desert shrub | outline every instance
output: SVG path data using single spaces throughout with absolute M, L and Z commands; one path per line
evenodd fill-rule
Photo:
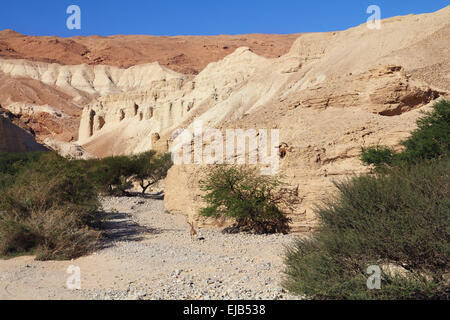
M 98 213 L 99 203 L 95 187 L 80 167 L 54 153 L 46 153 L 41 155 L 37 161 L 31 161 L 15 174 L 12 183 L 1 188 L 0 197 L 0 255 L 18 254 L 30 251 L 37 252 L 45 252 L 45 254 L 39 255 L 38 258 L 53 259 L 73 258 L 90 251 L 95 244 L 98 233 L 91 228 L 99 223 Z M 85 241 L 83 246 L 74 245 Z
M 46 212 L 34 212 L 28 221 L 33 231 L 40 236 L 39 240 L 39 244 L 36 248 L 36 259 L 41 260 L 67 260 L 76 258 L 91 252 L 97 248 L 101 234 L 100 232 L 91 228 L 80 220 L 79 213 L 72 208 L 60 208 L 44 211 Z
M 18 172 L 18 171 L 29 163 L 38 161 L 40 157 L 45 153 L 43 152 L 39 152 L 17 153 L 12 153 L 0 152 L 0 173 L 13 175 Z
M 9 218 L 4 218 L 6 217 L 0 213 L 0 255 L 12 255 L 18 253 L 27 253 L 31 252 L 38 246 L 40 239 L 39 234 L 35 233 L 32 228 L 28 225 L 26 223 Z
M 80 171 L 77 167 L 72 165 L 70 161 L 63 158 L 54 153 L 48 153 L 41 156 L 38 161 L 32 162 L 20 171 L 14 178 L 14 183 L 2 193 L 1 199 L 0 208 L 13 214 L 18 217 L 24 216 L 33 211 L 45 211 L 51 208 L 67 206 L 73 206 L 88 215 L 93 212 L 96 212 L 99 206 L 98 198 L 92 185 L 84 172 Z M 91 220 L 86 216 L 86 224 Z
M 362 161 L 367 164 L 373 164 L 377 167 L 379 167 L 383 165 L 392 165 L 395 152 L 391 149 L 386 147 L 376 146 L 378 147 L 372 147 L 365 149 L 363 149 L 363 152 L 361 158 Z
M 292 292 L 320 299 L 430 299 L 449 298 L 449 284 L 444 275 L 449 272 L 448 265 L 450 230 L 450 160 L 446 159 L 430 160 L 416 164 L 396 168 L 387 173 L 382 173 L 372 176 L 363 176 L 344 182 L 336 183 L 339 193 L 337 197 L 329 201 L 317 210 L 321 222 L 318 232 L 309 240 L 299 240 L 287 250 L 285 261 L 286 267 L 285 287 Z M 369 290 L 365 284 L 369 275 L 366 272 L 369 265 L 379 265 L 383 271 L 381 290 Z M 391 273 L 387 271 L 387 265 L 392 265 L 404 272 Z
M 402 143 L 405 149 L 399 156 L 399 160 L 405 162 L 410 162 L 414 163 L 426 159 L 433 159 L 447 157 L 450 155 L 450 101 L 443 100 L 433 105 L 433 110 L 417 121 L 418 128 L 412 132 L 411 137 L 406 140 Z
M 142 190 L 142 194 L 144 194 L 148 188 L 166 177 L 168 171 L 173 164 L 170 153 L 161 154 L 157 155 L 155 151 L 149 151 L 131 157 L 134 164 L 134 178 L 137 179 Z
M 128 195 L 127 190 L 132 187 L 131 179 L 136 172 L 135 164 L 129 156 L 112 156 L 98 160 L 94 160 L 84 163 L 86 170 L 89 174 L 90 178 L 98 188 L 99 192 L 111 195 Z
M 243 231 L 259 233 L 287 233 L 289 230 L 289 224 L 290 220 L 280 208 L 288 202 L 287 193 L 279 192 L 275 190 L 283 185 L 277 177 L 259 175 L 257 169 L 240 166 L 227 166 L 223 165 L 214 169 L 208 174 L 206 178 L 200 181 L 200 187 L 205 193 L 204 198 L 208 206 L 201 210 L 201 214 L 208 217 L 221 218 L 225 217 L 234 218 L 236 221 L 232 229 L 239 231 Z
M 388 148 L 382 147 L 374 147 L 363 149 L 361 160 L 367 164 L 373 164 L 378 168 L 382 168 L 386 166 L 390 166 L 414 164 L 423 160 L 440 158 L 449 156 L 450 152 L 450 101 L 442 100 L 434 105 L 432 111 L 427 113 L 417 121 L 418 128 L 414 130 L 409 138 L 402 142 L 404 149 L 402 152 L 396 153 Z
M 80 167 L 87 172 L 90 178 L 96 186 L 99 192 L 111 195 L 129 195 L 128 190 L 133 187 L 132 181 L 138 181 L 144 195 L 148 188 L 166 177 L 168 171 L 173 164 L 170 153 L 158 154 L 154 151 L 146 152 L 131 156 L 113 156 L 98 160 L 78 161 Z
M 43 153 L 43 152 L 16 153 L 0 152 L 0 188 L 5 187 L 13 182 L 13 179 L 16 174 L 28 164 L 32 162 L 36 162 Z

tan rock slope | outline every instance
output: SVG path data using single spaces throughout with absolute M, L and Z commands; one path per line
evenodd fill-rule
M 102 96 L 84 109 L 80 129 L 80 141 L 88 151 L 101 156 L 112 154 L 139 152 L 151 148 L 166 150 L 171 143 L 171 136 L 176 130 L 191 127 L 194 120 L 202 120 L 204 126 L 225 130 L 230 128 L 255 129 L 279 129 L 281 141 L 288 145 L 286 158 L 280 159 L 281 171 L 290 185 L 299 187 L 302 203 L 292 211 L 294 231 L 310 231 L 317 223 L 312 207 L 334 191 L 332 181 L 368 171 L 359 160 L 362 147 L 379 144 L 395 146 L 415 128 L 415 121 L 426 108 L 437 99 L 450 93 L 450 6 L 432 14 L 412 15 L 383 20 L 381 30 L 369 30 L 365 24 L 342 32 L 304 34 L 297 39 L 288 53 L 278 58 L 263 58 L 248 48 L 240 48 L 222 60 L 211 64 L 196 76 L 176 74 L 162 68 L 158 72 L 159 79 L 144 88 Z M 185 213 L 200 224 L 213 222 L 200 220 L 198 210 L 202 204 L 197 180 L 209 167 L 204 165 L 180 165 L 172 168 L 166 182 L 166 206 L 168 210 Z
M 5 109 L 0 106 L 0 152 L 10 152 L 14 153 L 34 151 L 42 151 L 47 149 L 42 145 L 37 143 L 32 132 L 30 132 L 30 128 L 25 125 L 18 119 L 12 114 Z
M 141 60 L 139 53 L 127 58 L 127 38 L 116 38 L 124 41 L 124 51 L 118 51 L 115 61 L 113 46 L 107 59 L 93 60 L 93 49 L 80 60 L 70 60 L 81 65 L 66 65 L 77 45 L 98 44 L 100 49 L 106 39 L 97 37 L 53 43 L 56 57 L 46 61 L 38 49 L 32 59 L 9 42 L 0 47 L 6 58 L 0 59 L 0 73 L 8 83 L 15 81 L 16 88 L 27 88 L 27 105 L 16 106 L 11 89 L 0 100 L 9 110 L 18 110 L 22 116 L 30 113 L 33 120 L 40 112 L 62 121 L 81 116 L 78 144 L 96 156 L 141 152 L 152 148 L 165 151 L 172 145 L 174 133 L 186 128 L 192 128 L 194 120 L 201 120 L 204 127 L 216 128 L 223 131 L 234 128 L 280 130 L 280 141 L 287 145 L 287 155 L 280 160 L 280 172 L 291 186 L 299 189 L 301 204 L 291 209 L 294 231 L 310 231 L 318 223 L 312 207 L 334 191 L 332 181 L 368 171 L 359 160 L 362 147 L 379 144 L 397 146 L 415 127 L 415 120 L 437 99 L 450 96 L 450 6 L 431 14 L 411 15 L 383 20 L 381 30 L 369 30 L 365 24 L 345 31 L 298 35 L 290 50 L 283 55 L 265 54 L 249 44 L 229 51 L 220 57 L 213 53 L 205 69 L 189 60 L 196 72 L 184 69 L 184 59 L 177 58 L 180 68 L 171 67 L 163 58 L 157 62 Z M 166 181 L 166 206 L 168 210 L 188 215 L 200 225 L 216 222 L 199 219 L 198 210 L 202 204 L 197 180 L 209 169 L 208 165 L 179 165 L 172 168 Z M 56 102 L 52 104 L 38 99 L 43 90 Z M 197 45 L 200 38 L 186 38 L 184 44 L 188 53 L 191 39 Z M 57 54 L 59 46 L 69 48 L 67 57 Z M 130 40 L 137 52 L 144 52 L 138 43 Z M 6 31 L 7 39 L 23 37 Z M 59 137 L 56 128 L 49 128 L 53 137 Z M 75 139 L 75 133 L 63 138 L 67 141 Z M 99 60 L 110 62 L 108 66 L 100 64 Z M 129 67 L 137 61 L 145 63 Z M 31 61 L 10 58 L 27 58 Z M 38 83 L 42 89 L 35 89 Z
M 93 99 L 108 93 L 133 89 L 129 86 L 144 87 L 154 80 L 152 68 L 160 68 L 159 65 L 186 74 L 195 74 L 199 72 L 211 62 L 220 60 L 241 46 L 248 46 L 261 55 L 268 57 L 277 57 L 287 52 L 298 35 L 267 35 L 259 34 L 232 36 L 189 36 L 167 37 L 145 36 L 79 37 L 69 38 L 25 36 L 11 30 L 0 31 L 0 102 L 4 107 L 20 117 L 33 128 L 39 141 L 49 138 L 67 142 L 76 140 L 82 108 Z
M 137 90 L 111 94 L 103 96 L 87 106 L 83 111 L 79 134 L 79 142 L 85 145 L 88 150 L 100 156 L 115 154 L 140 152 L 152 147 L 150 136 L 155 133 L 168 135 L 180 124 L 202 110 L 206 110 L 221 102 L 227 102 L 231 96 L 241 84 L 247 80 L 266 59 L 256 55 L 247 48 L 243 47 L 219 62 L 212 63 L 198 75 L 194 77 L 175 73 L 167 69 L 160 67 L 152 72 L 153 81 Z

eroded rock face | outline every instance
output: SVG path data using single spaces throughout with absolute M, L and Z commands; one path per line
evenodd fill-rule
M 381 30 L 369 30 L 365 24 L 345 31 L 299 35 L 288 54 L 275 58 L 260 57 L 248 47 L 239 48 L 219 61 L 211 63 L 197 75 L 176 73 L 156 63 L 136 66 L 126 69 L 97 65 L 63 66 L 54 64 L 0 61 L 1 69 L 6 77 L 23 77 L 44 83 L 53 95 L 67 95 L 74 107 L 84 106 L 81 117 L 78 142 L 85 150 L 97 156 L 138 153 L 152 148 L 159 151 L 170 151 L 174 137 L 184 129 L 193 130 L 195 120 L 205 128 L 216 128 L 223 134 L 228 129 L 252 129 L 279 130 L 280 140 L 277 145 L 284 145 L 279 172 L 288 184 L 298 189 L 301 201 L 291 212 L 294 231 L 309 232 L 318 224 L 313 207 L 333 195 L 334 190 L 333 181 L 368 172 L 360 160 L 361 148 L 379 144 L 396 147 L 416 126 L 415 121 L 437 98 L 448 97 L 450 90 L 449 82 L 445 80 L 450 66 L 450 47 L 442 44 L 450 42 L 450 6 L 433 14 L 399 17 L 383 20 Z M 201 219 L 198 215 L 202 202 L 198 181 L 211 167 L 204 164 L 175 165 L 170 171 L 165 183 L 166 209 L 188 215 L 198 225 L 218 223 Z M 183 61 L 184 56 L 177 56 L 174 61 Z M 43 108 L 39 110 L 50 114 L 51 110 Z M 278 155 L 280 150 L 274 148 L 273 152 Z M 211 142 L 204 141 L 204 147 Z
M 34 129 L 38 138 L 44 140 L 47 136 L 66 142 L 78 140 L 78 128 L 83 107 L 94 99 L 114 93 L 128 92 L 140 88 L 150 87 L 156 82 L 170 82 L 174 79 L 184 78 L 177 73 L 162 67 L 157 62 L 123 69 L 107 66 L 73 65 L 68 66 L 23 60 L 0 59 L 0 102 L 6 109 L 19 116 Z M 96 120 L 95 129 L 100 130 L 105 123 L 100 115 Z M 144 113 L 138 115 L 144 117 Z
M 4 109 L 0 105 L 0 152 L 5 152 L 16 153 L 34 151 L 43 151 L 47 150 L 42 144 L 37 143 L 32 132 L 30 132 L 26 125 L 21 124 L 19 120 L 12 115 L 11 113 Z
M 350 75 L 327 81 L 325 86 L 323 83 L 313 85 L 307 90 L 301 90 L 293 94 L 285 101 L 289 104 L 289 108 L 302 108 L 325 109 L 330 106 L 338 108 L 345 108 L 354 107 L 363 109 L 373 113 L 385 116 L 395 116 L 410 111 L 415 108 L 423 106 L 445 94 L 446 91 L 434 90 L 421 81 L 414 80 L 407 74 L 402 66 L 389 65 L 375 68 L 356 75 Z
M 154 81 L 143 89 L 103 96 L 87 106 L 83 111 L 79 133 L 79 142 L 92 152 L 101 156 L 122 153 L 133 153 L 147 150 L 153 147 L 151 137 L 155 132 L 163 136 L 167 136 L 180 125 L 201 114 L 211 106 L 227 101 L 236 89 L 250 78 L 260 64 L 267 60 L 256 55 L 248 48 L 240 48 L 220 62 L 212 63 L 196 77 L 189 77 L 181 74 L 175 75 L 172 79 L 167 79 L 165 74 L 161 73 L 162 80 Z M 167 137 L 163 140 L 167 143 Z
M 48 36 L 44 37 L 28 36 L 20 34 L 11 30 L 0 31 L 0 56 L 11 59 L 20 59 L 65 65 L 107 65 L 125 68 L 157 61 L 162 65 L 175 71 L 185 74 L 198 74 L 210 63 L 222 59 L 240 47 L 249 47 L 257 54 L 265 57 L 272 58 L 285 54 L 299 35 L 293 34 L 282 35 L 272 34 L 258 34 L 236 35 L 204 36 L 149 36 L 143 35 L 135 36 L 131 35 L 123 36 L 95 36 L 63 38 Z
M 168 70 L 167 77 L 172 70 L 186 74 L 197 74 L 211 62 L 220 60 L 241 46 L 249 46 L 259 54 L 268 57 L 276 57 L 286 53 L 297 35 L 258 35 L 165 37 L 149 36 L 123 36 L 101 37 L 96 36 L 68 38 L 26 36 L 10 30 L 0 31 L 0 104 L 24 120 L 35 131 L 37 139 L 41 141 L 50 138 L 66 142 L 72 142 L 78 139 L 81 111 L 85 105 L 102 95 L 145 87 L 155 80 L 160 80 L 158 68 Z
M 228 99 L 213 105 L 197 118 L 224 131 L 228 128 L 258 129 L 263 128 L 276 128 L 280 130 L 280 140 L 289 146 L 280 162 L 280 174 L 284 176 L 285 182 L 299 189 L 301 201 L 292 214 L 293 230 L 299 232 L 309 232 L 317 226 L 317 217 L 314 211 L 314 206 L 332 197 L 335 191 L 334 181 L 369 172 L 369 168 L 362 165 L 360 158 L 362 148 L 381 144 L 396 148 L 416 127 L 416 120 L 440 97 L 449 97 L 450 88 L 442 81 L 433 81 L 432 77 L 419 77 L 413 70 L 435 70 L 436 63 L 448 65 L 449 49 L 446 58 L 442 55 L 441 38 L 434 40 L 437 31 L 450 42 L 450 24 L 442 29 L 444 19 L 449 17 L 450 7 L 435 14 L 387 19 L 379 33 L 373 33 L 362 26 L 344 32 L 301 36 L 296 42 L 288 55 L 262 63 L 248 80 L 237 88 Z M 197 180 L 211 168 L 206 165 L 180 165 L 171 169 L 166 180 L 166 206 L 167 210 L 187 214 L 200 225 L 209 225 L 217 222 L 205 220 L 198 216 L 199 209 L 204 205 Z M 432 47 L 441 50 L 437 55 L 427 59 Z M 402 30 L 402 40 L 398 42 L 398 33 L 394 30 Z M 422 48 L 419 44 L 428 44 Z
M 280 128 L 280 141 L 287 141 L 288 146 L 285 156 L 279 159 L 280 168 L 279 175 L 284 176 L 283 181 L 294 187 L 298 187 L 301 200 L 300 204 L 295 207 L 291 217 L 293 221 L 293 231 L 300 232 L 310 232 L 317 226 L 317 217 L 314 212 L 314 207 L 322 201 L 330 199 L 336 191 L 332 181 L 337 181 L 360 174 L 369 173 L 371 169 L 361 164 L 360 157 L 362 148 L 381 144 L 394 147 L 398 147 L 399 142 L 408 137 L 411 131 L 416 128 L 415 122 L 421 115 L 421 111 L 429 110 L 430 104 L 398 116 L 387 117 L 361 109 L 353 108 L 341 108 L 329 107 L 325 109 L 298 108 L 284 112 L 270 125 Z M 165 183 L 165 198 L 166 210 L 186 214 L 199 225 L 214 225 L 215 221 L 201 219 L 198 215 L 199 210 L 204 204 L 198 182 L 211 169 L 209 165 L 176 165 L 170 171 Z M 256 127 L 262 128 L 265 121 L 254 115 L 249 115 L 240 122 L 234 123 L 235 127 L 246 126 L 248 122 L 256 123 Z M 260 112 L 269 112 L 269 107 Z
M 80 145 L 74 142 L 65 142 L 57 140 L 50 138 L 46 138 L 43 142 L 48 149 L 56 152 L 60 155 L 68 159 L 77 159 L 77 160 L 81 159 L 86 160 L 91 159 L 95 159 L 96 157 L 88 152 Z
M 71 93 L 52 85 L 45 84 L 41 81 L 25 77 L 14 77 L 0 72 L 0 103 L 3 107 L 19 117 L 33 129 L 38 139 L 41 140 L 48 136 L 52 136 L 60 140 L 65 141 L 76 140 L 79 124 L 79 117 L 81 113 L 83 104 L 90 100 L 87 95 L 83 96 L 77 93 L 77 98 Z

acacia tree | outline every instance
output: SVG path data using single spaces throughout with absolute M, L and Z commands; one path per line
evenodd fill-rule
M 142 190 L 142 194 L 145 194 L 148 188 L 166 177 L 168 171 L 173 164 L 170 153 L 166 153 L 157 155 L 155 151 L 151 150 L 151 151 L 146 152 L 133 156 L 132 160 L 134 164 L 134 176 L 139 182 L 139 184 Z
M 242 166 L 229 166 L 223 165 L 217 167 L 210 172 L 206 178 L 200 181 L 200 187 L 206 194 L 202 197 L 206 200 L 207 206 L 201 210 L 201 214 L 208 217 L 213 217 L 217 218 L 226 217 L 234 218 L 236 221 L 234 226 L 224 231 L 233 232 L 245 231 L 259 233 L 288 233 L 290 219 L 289 219 L 283 209 L 298 203 L 298 190 L 292 190 L 286 187 L 277 177 L 271 176 L 261 176 L 256 169 Z
M 132 186 L 131 179 L 134 175 L 136 170 L 135 168 L 135 164 L 130 157 L 124 156 L 113 156 L 98 160 L 93 160 L 80 164 L 85 166 L 91 179 L 92 179 L 100 190 L 111 195 L 115 194 L 126 195 L 128 194 L 127 190 Z

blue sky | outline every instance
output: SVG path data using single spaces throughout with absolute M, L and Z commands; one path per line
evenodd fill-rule
M 282 34 L 293 33 L 343 30 L 364 23 L 369 16 L 366 12 L 367 7 L 372 4 L 378 5 L 381 9 L 382 18 L 414 13 L 416 14 L 436 11 L 450 4 L 450 0 L 374 0 L 370 1 L 352 0 L 331 0 L 327 1 L 313 0 L 306 1 L 298 0 L 187 0 L 129 0 L 125 1 L 111 0 L 41 0 L 37 1 L 23 0 L 10 0 L 0 6 L 0 29 L 13 29 L 21 33 L 31 35 L 54 35 L 66 37 L 80 35 L 148 34 L 153 35 L 207 35 L 257 33 L 278 33 Z M 81 8 L 81 30 L 67 30 L 66 21 L 69 16 L 66 12 L 67 7 L 74 4 Z

